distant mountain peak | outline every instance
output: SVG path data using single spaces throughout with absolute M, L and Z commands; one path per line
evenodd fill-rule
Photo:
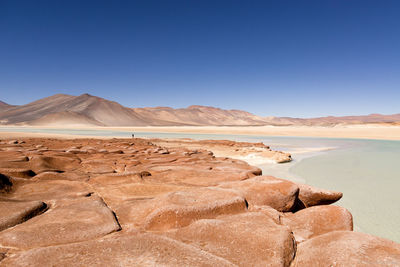
M 100 97 L 94 96 L 88 93 L 83 93 L 85 94 L 82 94 L 78 97 L 94 97 L 98 98 Z

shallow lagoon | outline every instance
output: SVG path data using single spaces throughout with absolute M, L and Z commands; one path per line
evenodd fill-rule
M 283 164 L 273 164 L 269 163 L 258 165 L 263 169 L 263 173 L 332 190 L 344 192 L 344 197 L 337 204 L 350 210 L 354 216 L 355 230 L 372 234 L 400 242 L 400 232 L 398 228 L 400 224 L 400 195 L 398 191 L 400 187 L 400 141 L 367 140 L 322 138 L 290 137 L 253 136 L 239 135 L 189 134 L 167 133 L 135 132 L 135 137 L 164 138 L 224 139 L 243 141 L 263 142 L 275 150 L 281 150 L 292 153 L 294 162 Z M 128 132 L 108 130 L 79 130 L 12 127 L 0 127 L 0 131 L 51 133 L 96 136 L 130 137 L 133 132 Z

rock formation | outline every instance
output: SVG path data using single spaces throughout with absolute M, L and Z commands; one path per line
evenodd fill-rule
M 261 170 L 240 160 L 226 157 L 217 157 L 209 150 L 218 146 L 207 145 L 208 141 L 204 141 L 203 149 L 187 146 L 187 141 L 180 141 L 164 146 L 165 140 L 129 139 L 80 139 L 68 140 L 28 138 L 22 140 L 0 140 L 0 266 L 250 266 L 400 266 L 400 244 L 370 235 L 352 232 L 353 226 L 352 216 L 345 208 L 329 205 L 342 197 L 341 193 L 316 188 L 269 176 L 261 176 Z M 250 145 L 232 142 L 222 141 L 221 147 L 242 148 Z M 254 144 L 254 147 L 267 148 L 260 144 Z
M 212 151 L 215 156 L 222 157 L 227 157 L 244 160 L 248 162 L 257 161 L 263 161 L 281 163 L 290 162 L 292 159 L 290 154 L 280 151 L 274 151 L 268 146 L 262 143 L 238 142 L 227 140 L 195 140 L 186 138 L 184 139 L 152 139 L 152 143 L 169 148 L 177 148 L 181 147 L 196 150 L 204 150 L 204 149 Z

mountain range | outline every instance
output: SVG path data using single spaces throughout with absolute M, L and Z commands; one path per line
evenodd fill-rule
M 373 114 L 363 116 L 325 117 L 305 119 L 301 118 L 279 117 L 261 117 L 242 110 L 228 110 L 212 107 L 194 105 L 187 108 L 175 109 L 168 107 L 131 108 L 123 106 L 116 102 L 87 94 L 77 96 L 62 94 L 58 94 L 23 105 L 10 105 L 0 100 L 0 124 L 5 125 L 69 126 L 190 126 L 251 126 L 274 125 L 280 126 L 287 125 L 314 125 L 331 126 L 339 124 L 364 124 L 369 123 L 400 124 L 400 114 L 389 115 Z

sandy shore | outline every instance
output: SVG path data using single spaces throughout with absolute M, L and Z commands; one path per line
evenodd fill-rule
M 187 126 L 165 127 L 155 127 L 151 126 L 147 127 L 82 127 L 78 128 L 58 127 L 26 127 L 26 133 L 14 132 L 10 126 L 0 126 L 7 129 L 7 132 L 0 132 L 0 137 L 4 138 L 23 137 L 48 137 L 71 138 L 76 138 L 78 135 L 66 134 L 44 133 L 28 133 L 32 129 L 51 129 L 96 130 L 111 131 L 146 132 L 169 133 L 215 134 L 249 135 L 266 136 L 289 136 L 312 137 L 345 138 L 370 139 L 393 140 L 400 140 L 400 126 L 364 125 L 355 125 L 347 126 L 340 125 L 333 127 L 311 126 L 264 126 L 244 127 L 234 126 L 230 127 L 226 126 Z M 97 136 L 100 138 L 110 138 L 110 136 Z M 16 127 L 20 129 L 21 125 Z

